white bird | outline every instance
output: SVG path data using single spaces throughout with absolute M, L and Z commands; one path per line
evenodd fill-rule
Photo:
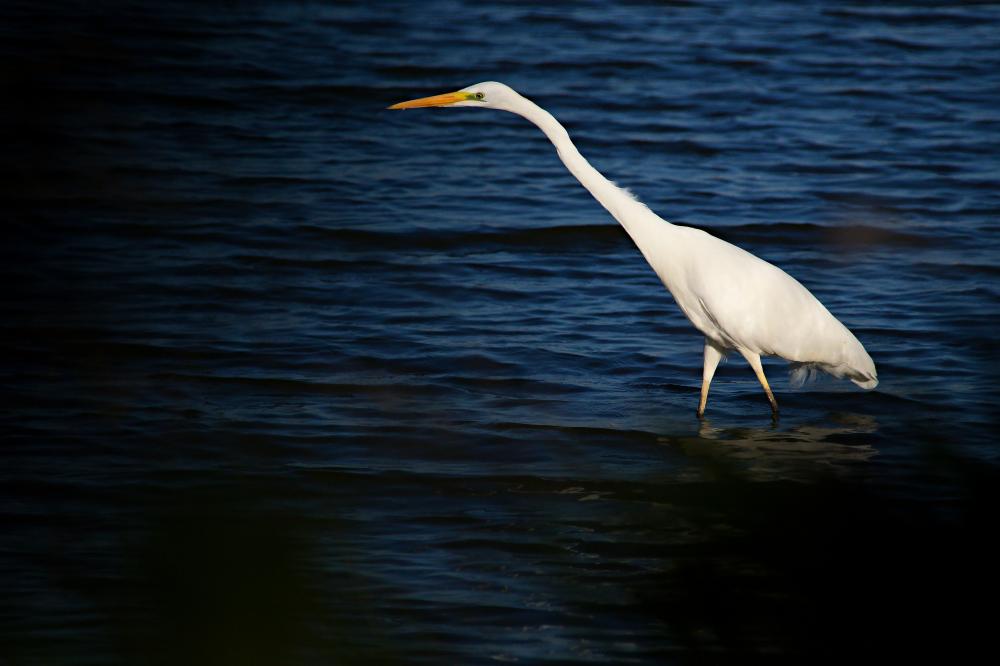
M 504 84 L 485 81 L 454 92 L 393 104 L 389 109 L 406 109 L 422 107 L 472 107 L 497 109 L 518 114 L 538 126 L 555 147 L 566 168 L 624 228 L 692 324 L 705 336 L 701 396 L 696 415 L 703 417 L 711 381 L 721 359 L 730 349 L 740 352 L 753 369 L 770 402 L 774 417 L 779 408 L 761 366 L 761 356 L 778 356 L 792 363 L 792 381 L 801 381 L 816 368 L 839 378 L 848 378 L 863 389 L 874 389 L 878 383 L 875 365 L 859 340 L 818 301 L 804 286 L 781 269 L 740 248 L 700 230 L 666 222 L 628 192 L 607 179 L 586 161 L 572 142 L 565 128 L 549 113 Z

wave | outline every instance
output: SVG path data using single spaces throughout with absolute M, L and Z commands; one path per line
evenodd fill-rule
M 361 229 L 334 229 L 312 225 L 300 226 L 297 233 L 313 236 L 326 242 L 336 243 L 346 249 L 373 249 L 448 251 L 496 249 L 508 248 L 522 250 L 533 248 L 540 252 L 566 253 L 608 250 L 629 246 L 630 242 L 624 230 L 616 223 L 599 225 L 561 225 L 533 228 L 436 231 L 425 229 L 402 232 Z M 862 224 L 826 225 L 811 223 L 754 223 L 739 225 L 709 226 L 680 223 L 684 226 L 700 229 L 729 242 L 804 246 L 809 245 L 838 245 L 904 247 L 929 247 L 935 243 L 934 239 L 921 234 Z
M 934 245 L 936 241 L 930 237 L 915 233 L 898 231 L 879 226 L 858 224 L 828 225 L 809 223 L 754 223 L 742 225 L 705 229 L 710 233 L 732 242 L 756 242 L 789 245 L 822 245 L 826 244 L 861 246 L 913 247 L 928 247 Z
M 337 243 L 346 248 L 367 248 L 411 250 L 453 251 L 467 249 L 475 250 L 509 248 L 525 249 L 534 247 L 541 251 L 569 252 L 613 248 L 629 241 L 625 232 L 616 224 L 601 225 L 564 225 L 538 228 L 441 231 L 422 229 L 405 232 L 395 232 L 355 229 L 333 229 L 311 225 L 305 225 L 299 228 L 299 232 Z

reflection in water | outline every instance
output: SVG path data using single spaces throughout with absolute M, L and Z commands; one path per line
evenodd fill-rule
M 697 458 L 737 465 L 749 480 L 802 479 L 833 471 L 846 471 L 849 466 L 867 461 L 878 453 L 869 441 L 878 430 L 878 422 L 874 416 L 854 413 L 831 413 L 819 421 L 799 423 L 785 428 L 779 422 L 766 427 L 715 427 L 707 417 L 701 422 L 697 437 L 660 438 L 661 442 L 677 445 L 687 454 Z

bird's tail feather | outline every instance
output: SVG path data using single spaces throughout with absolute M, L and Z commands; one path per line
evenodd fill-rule
M 851 381 L 863 389 L 870 390 L 876 388 L 879 382 L 877 378 L 873 377 L 865 377 L 859 378 L 851 377 Z
M 867 390 L 874 389 L 878 384 L 877 376 L 862 373 L 842 366 L 831 366 L 823 363 L 793 362 L 790 365 L 790 382 L 793 387 L 800 388 L 806 383 L 815 381 L 818 377 L 820 372 L 824 372 L 839 378 L 847 378 L 860 387 Z
M 793 387 L 800 388 L 805 384 L 816 380 L 820 369 L 814 363 L 800 363 L 794 362 L 790 364 L 790 382 Z

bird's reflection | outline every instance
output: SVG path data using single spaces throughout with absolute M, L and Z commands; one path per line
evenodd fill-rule
M 828 414 L 823 417 L 787 425 L 782 422 L 773 422 L 767 427 L 735 427 L 717 426 L 708 418 L 701 420 L 696 436 L 660 439 L 664 443 L 677 447 L 692 458 L 730 464 L 754 479 L 801 478 L 829 471 L 847 471 L 875 456 L 877 451 L 871 443 L 879 428 L 877 420 L 870 415 L 840 412 Z

